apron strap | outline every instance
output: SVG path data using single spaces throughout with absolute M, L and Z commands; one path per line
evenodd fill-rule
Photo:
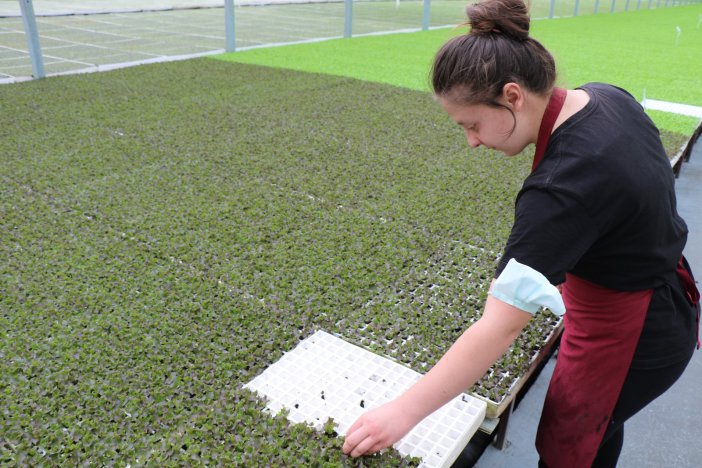
M 558 116 L 564 104 L 567 93 L 566 89 L 555 87 L 549 100 L 540 125 L 532 167 L 532 173 L 538 165 L 543 157 L 549 142 L 551 134 Z

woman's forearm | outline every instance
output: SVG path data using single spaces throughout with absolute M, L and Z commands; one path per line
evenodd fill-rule
M 532 315 L 492 297 L 488 296 L 483 316 L 463 333 L 431 370 L 401 396 L 398 402 L 418 422 L 473 385 L 487 370 L 509 347 L 529 321 Z

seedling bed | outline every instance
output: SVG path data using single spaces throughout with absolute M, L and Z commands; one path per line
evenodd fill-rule
M 484 401 L 487 403 L 486 415 L 486 419 L 496 419 L 502 416 L 519 394 L 524 386 L 543 362 L 551 353 L 556 345 L 563 330 L 563 320 L 559 319 L 555 327 L 551 329 L 548 336 L 538 352 L 533 355 L 526 371 L 520 374 L 511 384 L 508 390 L 499 399 L 495 400 L 481 395 L 480 389 L 475 390 L 471 395 Z M 481 382 L 490 378 L 484 377 Z

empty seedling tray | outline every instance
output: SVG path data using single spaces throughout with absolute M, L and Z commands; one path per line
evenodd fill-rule
M 288 409 L 288 420 L 294 423 L 307 423 L 321 431 L 326 421 L 331 417 L 337 425 L 337 432 L 343 435 L 358 417 L 367 410 L 394 399 L 422 376 L 418 373 L 392 360 L 375 354 L 323 331 L 318 331 L 299 344 L 244 387 L 266 398 L 268 409 L 276 415 L 282 408 Z M 422 458 L 421 467 L 448 467 L 453 463 L 484 420 L 487 406 L 484 401 L 463 393 L 426 418 L 394 446 L 402 455 Z

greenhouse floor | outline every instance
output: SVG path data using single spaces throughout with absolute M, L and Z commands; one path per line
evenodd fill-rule
M 702 427 L 699 408 L 701 403 L 699 390 L 702 386 L 702 350 L 698 350 L 694 355 L 684 374 L 673 387 L 626 423 L 624 444 L 618 468 L 690 468 L 702 466 Z M 506 442 L 503 449 L 499 450 L 490 444 L 474 466 L 478 468 L 510 468 L 537 467 L 538 457 L 534 445 L 536 430 L 544 398 L 557 356 L 553 356 L 512 414 L 509 422 Z M 702 276 L 702 137 L 693 148 L 689 161 L 684 163 L 676 184 L 676 191 L 679 211 L 686 221 L 690 231 L 685 253 L 699 280 Z

